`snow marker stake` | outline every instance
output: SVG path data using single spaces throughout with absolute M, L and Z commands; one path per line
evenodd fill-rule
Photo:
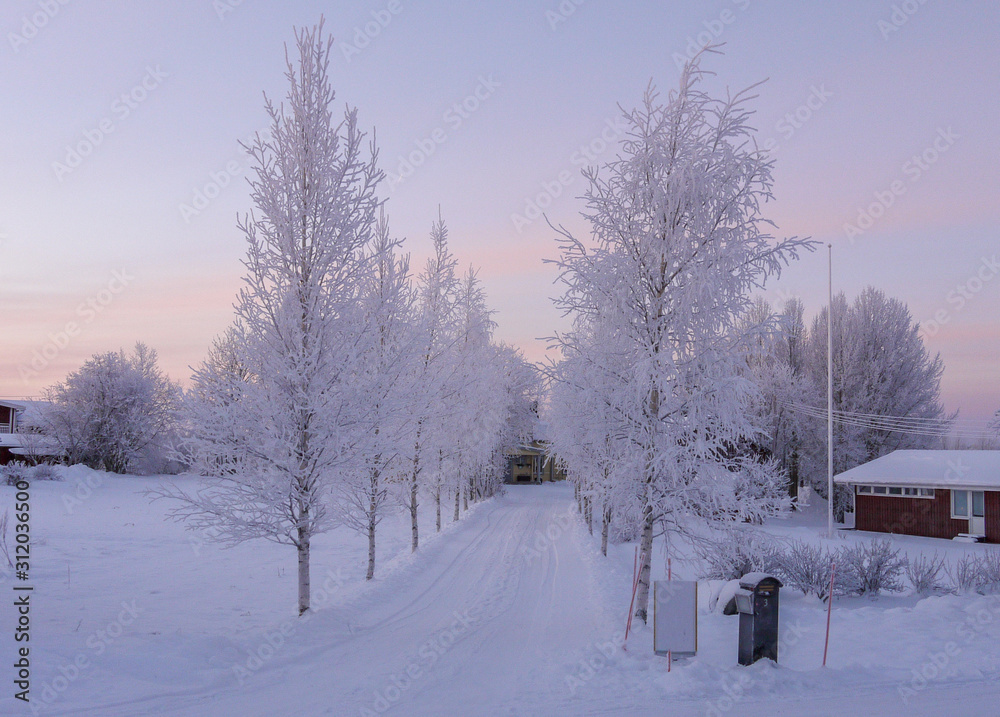
M 823 658 L 823 667 L 826 666 L 829 640 L 830 622 L 832 607 L 833 590 L 835 574 L 835 563 L 831 563 L 831 577 L 828 595 L 828 611 L 826 627 L 826 633 Z
M 638 567 L 639 561 L 636 557 L 632 595 L 626 627 L 625 636 L 623 643 L 623 650 L 627 651 L 627 642 L 633 615 L 634 602 L 637 590 L 639 579 Z M 642 559 L 645 560 L 645 553 L 642 553 Z M 638 556 L 638 545 L 636 548 L 636 553 Z
M 671 560 L 668 556 L 667 563 L 668 570 L 667 577 L 668 581 L 672 580 L 672 573 Z M 668 651 L 667 655 L 668 659 L 668 673 L 671 672 L 672 662 L 672 651 Z

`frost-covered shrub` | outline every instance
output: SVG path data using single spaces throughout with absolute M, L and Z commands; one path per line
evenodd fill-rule
M 908 579 L 916 593 L 923 594 L 946 591 L 948 586 L 941 577 L 945 562 L 944 557 L 940 556 L 935 552 L 933 556 L 920 555 L 908 561 L 905 571 Z
M 722 534 L 721 538 L 697 543 L 694 550 L 704 562 L 706 567 L 702 577 L 706 579 L 733 580 L 752 572 L 773 572 L 777 566 L 779 552 L 773 540 L 762 534 L 752 532 L 731 530 Z
M 806 595 L 814 594 L 825 601 L 829 592 L 831 575 L 831 569 L 834 558 L 829 551 L 824 548 L 799 540 L 792 540 L 786 550 L 778 554 L 778 561 L 774 571 L 786 586 L 802 591 Z M 835 594 L 843 594 L 838 590 L 839 580 L 834 589 Z
M 903 589 L 901 576 L 906 567 L 906 559 L 900 555 L 900 550 L 892 548 L 892 542 L 888 537 L 843 547 L 838 553 L 837 560 L 838 566 L 842 566 L 841 572 L 844 589 L 851 593 L 877 596 L 881 590 L 898 591 Z
M 1000 553 L 991 551 L 980 555 L 966 554 L 945 568 L 957 592 L 962 593 L 975 591 L 981 593 L 995 592 L 1000 591 Z
M 980 591 L 996 592 L 1000 591 L 1000 553 L 994 550 L 990 550 L 981 556 L 981 578 Z
M 0 473 L 3 477 L 6 485 L 13 486 L 20 481 L 30 481 L 31 477 L 31 468 L 21 461 L 13 461 L 0 468 Z
M 973 555 L 966 554 L 946 567 L 946 571 L 956 590 L 960 593 L 964 593 L 979 589 L 985 584 L 985 579 L 982 562 Z

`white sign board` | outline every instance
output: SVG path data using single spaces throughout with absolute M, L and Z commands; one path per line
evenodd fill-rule
M 670 651 L 675 657 L 697 654 L 697 581 L 672 581 L 654 581 L 654 652 L 658 655 L 665 655 Z

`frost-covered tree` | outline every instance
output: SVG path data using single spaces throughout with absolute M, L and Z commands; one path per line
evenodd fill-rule
M 742 322 L 743 328 L 762 327 L 748 347 L 746 374 L 760 392 L 752 404 L 761 431 L 749 445 L 749 449 L 766 458 L 773 458 L 786 479 L 789 495 L 793 498 L 797 497 L 804 440 L 815 427 L 807 422 L 803 425 L 802 417 L 793 409 L 792 404 L 801 403 L 814 404 L 820 400 L 817 387 L 806 372 L 804 352 L 807 335 L 804 326 L 804 306 L 799 299 L 788 299 L 779 315 L 775 316 L 770 305 L 760 296 L 754 302 Z
M 663 99 L 651 85 L 640 107 L 624 114 L 627 131 L 618 158 L 599 169 L 587 169 L 586 216 L 594 236 L 590 246 L 561 229 L 561 278 L 566 288 L 557 305 L 574 319 L 573 330 L 557 339 L 564 355 L 586 355 L 596 345 L 587 338 L 596 332 L 615 338 L 615 353 L 598 348 L 600 361 L 616 362 L 610 369 L 622 380 L 604 399 L 617 414 L 640 485 L 625 480 L 625 491 L 636 491 L 642 529 L 640 578 L 635 616 L 646 620 L 654 530 L 657 525 L 669 533 L 682 530 L 693 515 L 709 521 L 758 519 L 785 505 L 784 487 L 774 468 L 738 451 L 736 447 L 757 432 L 750 408 L 755 389 L 738 368 L 753 332 L 738 326 L 753 293 L 809 242 L 797 239 L 774 240 L 760 214 L 761 204 L 771 196 L 771 160 L 754 146 L 748 90 L 718 100 L 702 90 L 701 54 L 684 67 L 678 89 Z
M 412 379 L 413 416 L 415 423 L 414 436 L 409 455 L 410 466 L 403 488 L 402 501 L 411 516 L 411 550 L 416 551 L 419 546 L 418 510 L 421 490 L 424 484 L 424 472 L 428 465 L 436 466 L 440 460 L 440 449 L 445 438 L 442 427 L 447 410 L 444 400 L 447 382 L 456 369 L 454 350 L 455 341 L 456 299 L 459 283 L 456 274 L 457 262 L 448 248 L 448 231 L 439 211 L 439 219 L 432 225 L 431 236 L 434 250 L 418 280 L 418 306 L 416 324 L 420 335 Z
M 72 463 L 82 463 L 120 473 L 133 468 L 137 459 L 174 429 L 181 390 L 158 369 L 156 351 L 138 342 L 130 355 L 123 350 L 95 355 L 62 382 L 46 390 L 46 403 L 39 404 L 35 417 L 36 429 L 50 438 Z
M 405 460 L 413 427 L 411 419 L 413 385 L 412 381 L 417 338 L 414 326 L 415 296 L 409 273 L 409 257 L 396 255 L 399 242 L 390 239 L 388 223 L 383 213 L 380 219 L 372 250 L 373 270 L 361 294 L 365 325 L 375 340 L 369 343 L 362 369 L 356 377 L 367 405 L 365 429 L 370 439 L 362 442 L 352 469 L 345 471 L 345 480 L 337 491 L 341 516 L 344 523 L 367 536 L 369 546 L 366 579 L 374 578 L 376 554 L 376 531 L 390 504 L 390 487 L 406 467 Z
M 880 290 L 868 286 L 850 305 L 842 292 L 835 296 L 833 302 L 833 409 L 863 417 L 857 424 L 838 422 L 834 424 L 834 471 L 838 473 L 898 449 L 939 446 L 940 438 L 913 432 L 893 431 L 874 420 L 881 416 L 939 420 L 947 419 L 940 398 L 940 381 L 944 366 L 940 356 L 929 354 L 919 333 L 919 327 L 902 301 L 887 296 Z M 814 320 L 808 344 L 808 366 L 814 385 L 821 386 L 825 397 L 827 366 L 827 333 L 828 309 L 824 308 Z M 822 496 L 826 497 L 826 429 L 812 439 L 808 457 L 809 476 L 814 487 Z M 835 498 L 835 511 L 841 521 L 850 495 L 841 492 Z M 810 421 L 816 426 L 817 420 L 802 418 L 803 422 Z
M 286 54 L 287 102 L 277 105 L 265 98 L 271 131 L 246 146 L 255 173 L 250 183 L 255 210 L 238 222 L 247 239 L 246 273 L 235 311 L 243 331 L 233 339 L 232 358 L 243 370 L 234 372 L 225 362 L 205 363 L 194 375 L 189 415 L 192 426 L 188 446 L 197 469 L 218 479 L 196 496 L 166 488 L 159 492 L 181 501 L 174 515 L 230 544 L 260 537 L 295 547 L 298 561 L 298 613 L 310 609 L 310 549 L 314 536 L 335 524 L 330 495 L 368 437 L 368 402 L 361 392 L 364 359 L 377 335 L 367 329 L 361 298 L 379 254 L 371 249 L 379 204 L 375 191 L 382 174 L 376 167 L 377 151 L 358 128 L 356 110 L 348 108 L 338 123 L 330 110 L 335 96 L 327 76 L 332 39 L 324 35 L 322 20 L 317 27 L 296 30 L 296 62 Z

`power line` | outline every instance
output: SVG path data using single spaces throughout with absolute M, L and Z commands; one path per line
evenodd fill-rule
M 834 410 L 832 419 L 839 424 L 884 431 L 943 438 L 951 436 L 962 438 L 997 438 L 998 431 L 990 427 L 987 422 L 966 419 L 963 426 L 955 426 L 956 421 L 952 419 L 938 419 L 915 417 L 871 414 Z M 820 407 L 782 401 L 781 405 L 789 409 L 817 419 L 828 419 L 827 410 Z

